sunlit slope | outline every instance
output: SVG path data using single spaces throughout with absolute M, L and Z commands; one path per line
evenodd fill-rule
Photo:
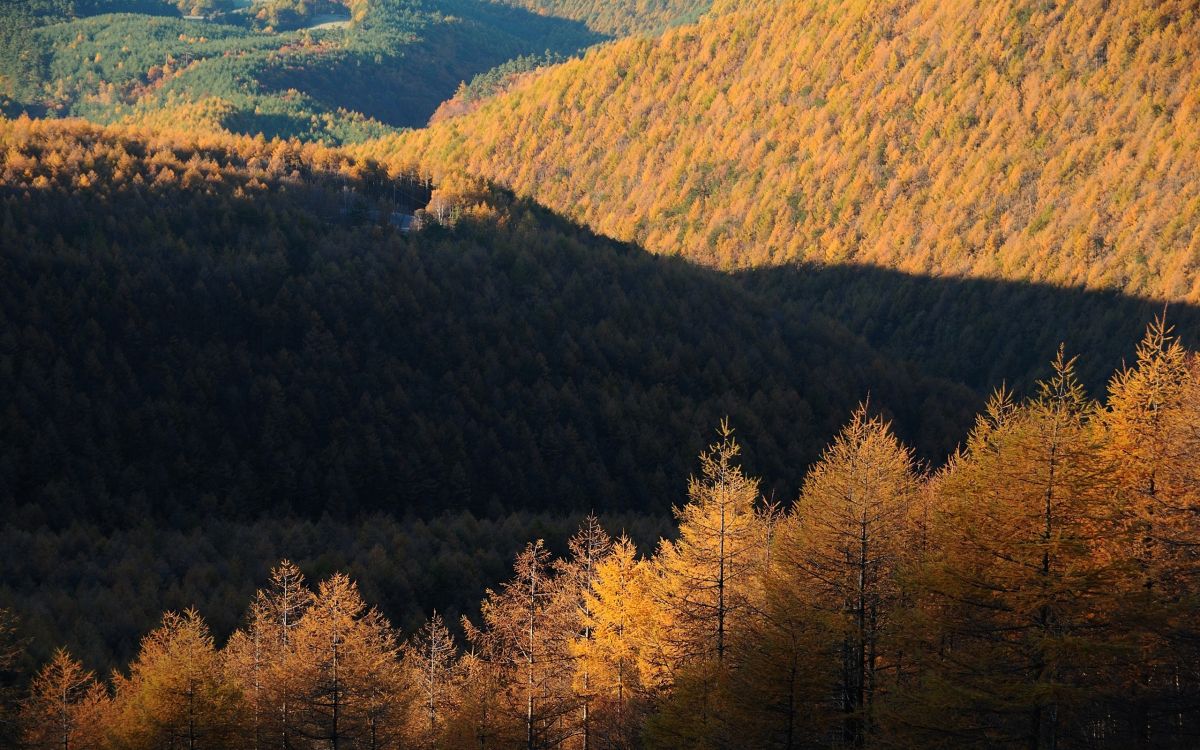
M 1194 2 L 975 3 L 937 0 L 880 3 L 834 0 L 827 2 L 754 2 L 716 9 L 698 25 L 677 29 L 658 39 L 630 39 L 594 50 L 583 59 L 559 66 L 463 118 L 372 144 L 367 151 L 439 173 L 460 169 L 498 180 L 606 234 L 724 268 L 800 262 L 869 264 L 920 273 L 1043 280 L 1171 298 L 1200 299 L 1200 54 L 1200 22 Z

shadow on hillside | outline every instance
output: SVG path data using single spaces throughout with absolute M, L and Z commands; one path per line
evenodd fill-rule
M 488 197 L 501 216 L 411 233 L 330 220 L 330 209 L 346 199 L 342 181 L 284 177 L 250 198 L 227 179 L 200 193 L 146 184 L 110 193 L 0 190 L 0 260 L 0 387 L 13 406 L 0 417 L 0 544 L 22 566 L 0 564 L 0 593 L 37 602 L 30 621 L 97 663 L 127 658 L 162 607 L 199 603 L 221 633 L 233 627 L 266 563 L 284 555 L 313 559 L 318 570 L 347 566 L 394 618 L 414 618 L 409 601 L 469 612 L 482 587 L 500 579 L 519 540 L 563 535 L 527 513 L 627 512 L 628 524 L 658 530 L 670 507 L 686 498 L 686 480 L 719 418 L 728 415 L 745 447 L 745 464 L 780 501 L 794 498 L 807 466 L 866 395 L 922 457 L 937 462 L 966 434 L 986 391 L 1001 380 L 1028 387 L 1064 338 L 1078 352 L 1093 391 L 1128 354 L 1161 304 L 1125 296 L 1020 283 L 919 277 L 864 267 L 767 269 L 731 275 L 616 242 L 500 190 Z M 151 601 L 120 586 L 72 590 L 103 552 L 117 554 L 104 569 L 123 571 L 145 559 L 166 559 L 137 590 L 167 590 L 164 601 Z M 1200 310 L 1179 304 L 1169 312 L 1186 342 L 1198 341 Z M 65 628 L 81 611 L 100 612 L 103 629 L 82 639 Z M 470 515 L 500 518 L 504 510 L 521 510 L 500 533 Z M 46 606 L 29 591 L 67 591 Z M 494 541 L 482 561 L 474 538 Z
M 884 353 L 915 363 L 928 375 L 962 383 L 983 394 L 1004 383 L 1025 391 L 1049 370 L 1047 366 L 1061 342 L 1069 355 L 1079 355 L 1079 372 L 1094 397 L 1102 397 L 1109 377 L 1125 362 L 1132 362 L 1135 348 L 1149 322 L 1164 312 L 1186 345 L 1200 347 L 1200 307 L 1181 303 L 1173 304 L 1106 291 L 1093 291 L 1036 283 L 921 276 L 865 266 L 822 267 L 807 265 L 796 268 L 769 268 L 736 274 L 748 288 L 789 312 L 817 313 L 834 319 Z
M 247 194 L 228 176 L 214 193 L 145 184 L 112 192 L 0 192 L 0 227 L 26 249 L 0 258 L 6 362 L 0 386 L 19 407 L 0 422 L 0 494 L 13 522 L 28 527 L 84 517 L 121 527 L 144 516 L 175 525 L 209 517 L 389 513 L 429 515 L 462 508 L 489 515 L 515 509 L 665 512 L 686 495 L 686 480 L 719 420 L 728 415 L 744 443 L 746 466 L 780 499 L 792 499 L 808 467 L 864 397 L 894 422 L 898 434 L 932 464 L 962 441 L 989 389 L 1005 379 L 1022 391 L 1043 373 L 1060 340 L 1079 353 L 1093 395 L 1134 346 L 1160 306 L 1146 300 L 1025 283 L 917 277 L 869 268 L 773 268 L 731 275 L 602 237 L 535 204 L 496 189 L 485 199 L 497 213 L 406 235 L 379 222 L 339 221 L 346 194 L 341 182 L 313 178 Z M 1196 341 L 1198 310 L 1178 305 L 1170 312 L 1186 341 Z
M 895 421 L 896 432 L 934 463 L 964 437 L 988 389 L 1004 380 L 1026 389 L 1065 340 L 1096 395 L 1163 305 L 1128 296 L 1026 283 L 922 277 L 860 266 L 777 268 L 726 274 L 609 239 L 503 190 L 486 197 L 499 214 L 403 235 L 385 219 L 396 207 L 396 183 L 374 172 L 356 181 L 287 164 L 264 174 L 258 155 L 224 159 L 222 180 L 129 180 L 79 191 L 71 178 L 47 188 L 1 186 L 0 252 L 0 388 L 10 403 L 0 424 L 0 594 L 27 605 L 47 647 L 64 641 L 94 664 L 126 660 L 163 607 L 199 604 L 220 633 L 231 630 L 270 560 L 298 556 L 312 574 L 347 567 L 392 617 L 418 623 L 426 606 L 469 612 L 485 586 L 505 575 L 513 547 L 525 539 L 562 539 L 569 511 L 626 512 L 625 528 L 655 539 L 721 417 L 728 415 L 745 447 L 745 466 L 779 500 L 793 500 L 806 469 L 864 396 Z M 1187 344 L 1200 342 L 1200 309 L 1176 304 L 1168 314 Z M 97 558 L 103 571 L 142 571 L 138 586 L 93 586 Z M 82 611 L 104 626 L 85 633 L 71 631 Z M 521 510 L 496 527 L 471 515 L 501 518 L 504 510 Z M 152 154 L 132 146 L 121 151 L 149 163 Z M 178 162 L 215 154 L 179 149 Z M 413 185 L 412 206 L 428 197 Z
M 343 56 L 320 56 L 273 65 L 260 72 L 260 81 L 265 90 L 281 93 L 293 89 L 304 92 L 330 111 L 348 109 L 394 127 L 423 127 L 441 103 L 452 97 L 460 84 L 522 55 L 571 55 L 610 38 L 592 31 L 579 21 L 532 13 L 525 9 L 493 3 L 460 4 L 460 19 L 432 24 L 420 32 L 422 39 L 411 45 L 403 45 L 386 54 L 374 49 L 354 50 Z

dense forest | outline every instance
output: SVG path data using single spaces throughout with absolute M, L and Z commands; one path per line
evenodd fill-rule
M 1200 71 L 1200 9 L 1194 0 L 997 0 L 0 0 L 0 750 L 727 750 L 783 748 L 1103 750 L 1200 748 Z
M 736 0 L 719 4 L 699 22 L 653 38 L 625 39 L 590 51 L 488 102 L 473 114 L 370 144 L 361 153 L 440 175 L 462 170 L 500 183 L 604 234 L 724 269 L 793 264 L 872 266 L 926 275 L 1036 281 L 1172 299 L 1200 300 L 1200 134 L 1200 58 L 1184 51 L 1200 48 L 1200 13 L 1186 0 L 1049 3 L 1012 0 L 996 3 L 920 0 L 881 3 Z
M 252 520 L 211 517 L 196 525 L 144 522 L 119 529 L 78 521 L 63 529 L 26 529 L 7 524 L 0 527 L 0 609 L 8 609 L 20 618 L 22 633 L 32 636 L 20 662 L 27 671 L 50 657 L 56 646 L 67 645 L 73 654 L 104 675 L 135 657 L 141 636 L 158 622 L 163 609 L 198 608 L 219 638 L 234 631 L 260 577 L 278 560 L 287 556 L 315 577 L 342 571 L 354 578 L 365 596 L 402 629 L 410 631 L 420 626 L 433 608 L 455 623 L 461 615 L 475 616 L 482 593 L 505 575 L 513 555 L 532 534 L 543 539 L 551 550 L 565 553 L 567 540 L 586 513 L 557 510 L 484 515 L 452 511 L 427 518 L 398 512 L 306 518 L 265 515 Z M 669 513 L 605 511 L 605 523 L 647 546 L 672 533 Z
M 577 22 L 480 0 L 381 0 L 343 4 L 270 0 L 218 15 L 180 17 L 198 9 L 154 1 L 77 4 L 21 0 L 0 5 L 0 104 L 9 115 L 79 116 L 103 123 L 124 122 L 214 131 L 344 142 L 382 136 L 400 126 L 421 126 L 458 85 L 511 59 L 531 55 L 568 55 L 606 38 Z
M 486 592 L 477 616 L 463 621 L 459 637 L 436 611 L 418 628 L 400 634 L 345 574 L 331 573 L 309 584 L 302 569 L 285 560 L 274 567 L 233 634 L 219 643 L 195 609 L 166 612 L 127 667 L 102 680 L 62 649 L 38 670 L 23 698 L 8 696 L 12 730 L 33 748 L 286 747 L 401 748 L 860 747 L 1187 748 L 1200 738 L 1200 681 L 1194 617 L 1200 595 L 1196 548 L 1200 477 L 1200 361 L 1159 320 L 1150 326 L 1132 363 L 1112 378 L 1103 404 L 1086 397 L 1071 358 L 1060 352 L 1033 395 L 1019 401 L 1004 389 L 993 394 L 966 442 L 939 471 L 926 470 L 868 402 L 855 408 L 787 504 L 763 498 L 761 481 L 742 469 L 737 437 L 724 421 L 688 482 L 686 501 L 675 508 L 678 534 L 647 550 L 588 516 L 557 557 L 538 539 L 516 554 L 509 578 Z
M 762 493 L 786 499 L 854 403 L 870 396 L 924 461 L 937 466 L 966 433 L 984 392 L 1005 381 L 1026 392 L 1063 339 L 1089 352 L 1079 371 L 1095 392 L 1118 361 L 1132 357 L 1139 324 L 1163 309 L 1149 301 L 1048 287 L 922 280 L 851 268 L 725 275 L 602 238 L 498 189 L 471 182 L 437 188 L 316 143 L 155 132 L 23 119 L 0 124 L 0 332 L 0 386 L 9 397 L 1 424 L 0 487 L 6 513 L 0 529 L 0 601 L 46 638 L 30 652 L 40 659 L 49 643 L 69 643 L 74 653 L 103 669 L 128 660 L 161 607 L 202 606 L 217 634 L 232 631 L 257 570 L 286 555 L 316 572 L 350 571 L 394 622 L 410 628 L 429 605 L 452 616 L 469 612 L 521 537 L 534 527 L 558 550 L 579 513 L 598 509 L 643 543 L 656 539 L 710 425 L 728 416 L 748 440 L 745 463 L 768 478 Z M 426 226 L 406 235 L 388 221 L 396 211 L 413 212 Z M 1174 305 L 1170 317 L 1195 331 L 1196 311 Z M 396 549 L 422 550 L 410 564 L 387 563 Z
M 627 509 L 665 513 L 703 439 L 699 426 L 728 415 L 756 444 L 746 458 L 784 493 L 796 485 L 847 408 L 870 393 L 888 405 L 903 434 L 930 460 L 945 454 L 965 432 L 978 399 L 972 391 L 881 355 L 837 323 L 816 313 L 784 315 L 727 276 L 606 240 L 494 189 L 445 185 L 428 195 L 422 185 L 318 145 L 244 138 L 173 139 L 72 123 L 19 120 L 0 124 L 0 284 L 0 384 L 10 397 L 4 416 L 0 480 L 10 522 L 30 528 L 87 519 L 121 526 L 147 517 L 183 523 L 218 514 L 400 512 Z M 414 214 L 427 227 L 406 235 L 390 226 L 389 216 L 428 202 Z
M 468 82 L 464 81 L 450 98 L 442 102 L 430 118 L 430 124 L 452 117 L 460 116 L 476 109 L 486 100 L 507 90 L 532 73 L 546 67 L 563 61 L 562 57 L 548 53 L 544 55 L 522 55 L 490 70 L 475 76 Z

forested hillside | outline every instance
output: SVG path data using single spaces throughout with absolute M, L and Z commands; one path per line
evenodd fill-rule
M 156 1 L 58 4 L 21 0 L 0 6 L 0 104 L 3 112 L 85 117 L 98 122 L 134 122 L 161 126 L 346 142 L 382 135 L 400 126 L 421 126 L 461 82 L 522 55 L 571 54 L 604 38 L 579 23 L 480 0 L 376 0 L 370 3 L 294 2 L 287 0 L 230 4 L 232 9 L 183 18 L 199 8 Z
M 0 493 L 4 502 L 0 598 L 31 626 L 102 667 L 128 658 L 161 607 L 202 606 L 218 634 L 230 632 L 258 567 L 287 555 L 318 571 L 349 570 L 395 621 L 411 627 L 431 605 L 450 613 L 468 612 L 527 527 L 560 541 L 572 513 L 597 509 L 645 542 L 655 539 L 710 425 L 727 416 L 750 439 L 745 461 L 769 478 L 763 492 L 786 499 L 852 404 L 869 395 L 925 459 L 937 464 L 965 434 L 979 394 L 1006 377 L 1025 391 L 1061 340 L 1086 351 L 1086 380 L 1097 389 L 1132 348 L 1139 326 L 1162 308 L 1141 300 L 1040 286 L 924 279 L 849 268 L 721 274 L 604 239 L 502 191 L 471 183 L 437 188 L 320 145 L 19 120 L 0 123 L 0 387 L 10 398 L 1 426 Z M 394 211 L 413 212 L 427 226 L 403 235 L 387 219 Z M 1170 316 L 1195 331 L 1196 312 L 1177 305 Z M 423 564 L 391 561 L 401 548 Z M 886 357 L 860 337 L 889 346 Z
M 694 21 L 711 6 L 711 0 L 501 0 L 508 4 L 525 8 L 538 13 L 582 21 L 595 31 L 613 36 L 626 36 L 639 33 L 658 33 L 671 26 Z
M 882 356 L 828 317 L 812 312 L 789 313 L 722 274 L 600 238 L 524 201 L 486 188 L 440 186 L 430 203 L 415 213 L 425 228 L 407 235 L 389 226 L 388 217 L 431 200 L 424 187 L 338 151 L 294 142 L 144 134 L 27 120 L 0 123 L 0 389 L 11 397 L 3 419 L 0 489 L 10 522 L 30 528 L 91 519 L 119 526 L 145 517 L 187 523 L 216 514 L 628 509 L 664 513 L 680 489 L 702 437 L 698 427 L 728 416 L 756 443 L 746 458 L 786 493 L 798 483 L 843 412 L 870 392 L 893 413 L 905 437 L 937 460 L 963 436 L 978 397 L 966 388 L 925 376 L 917 365 Z
M 675 513 L 678 535 L 642 549 L 589 515 L 557 557 L 537 538 L 516 554 L 510 578 L 486 591 L 478 614 L 461 622 L 461 636 L 435 611 L 422 626 L 398 632 L 347 575 L 280 562 L 268 573 L 233 635 L 216 638 L 199 610 L 167 611 L 126 668 L 103 680 L 63 649 L 44 662 L 21 701 L 7 694 L 9 742 L 18 737 L 36 748 L 91 747 L 140 750 L 200 741 L 213 750 L 278 745 L 299 748 L 838 748 L 1190 748 L 1200 736 L 1194 614 L 1200 604 L 1197 507 L 1200 496 L 1200 363 L 1160 320 L 1153 322 L 1129 365 L 1112 378 L 1104 403 L 1089 400 L 1075 374 L 1074 359 L 1059 353 L 1031 398 L 994 393 L 964 446 L 937 472 L 926 471 L 870 402 L 854 408 L 788 504 L 764 499 L 762 482 L 743 468 L 740 441 L 725 422 L 703 453 Z M 12 670 L 17 630 L 0 609 L 0 669 Z
M 423 519 L 411 514 L 368 513 L 355 516 L 324 514 L 319 519 L 266 514 L 254 519 L 209 517 L 200 525 L 143 522 L 118 529 L 79 520 L 62 529 L 24 529 L 8 523 L 0 526 L 0 607 L 18 615 L 23 634 L 31 637 L 20 662 L 27 669 L 43 662 L 60 644 L 104 674 L 135 657 L 140 637 L 157 623 L 164 609 L 199 608 L 219 638 L 236 630 L 259 578 L 278 560 L 287 556 L 315 577 L 342 571 L 354 577 L 364 593 L 395 625 L 410 632 L 420 626 L 434 608 L 454 623 L 460 615 L 476 615 L 483 592 L 505 576 L 513 555 L 532 534 L 545 539 L 548 548 L 560 554 L 585 513 L 555 510 L 484 515 L 455 511 Z M 605 523 L 625 532 L 646 547 L 672 532 L 670 513 L 604 512 Z
M 552 69 L 465 117 L 375 143 L 362 153 L 423 169 L 436 177 L 461 170 L 497 181 L 607 235 L 721 268 L 790 264 L 871 266 L 933 276 L 1023 280 L 1114 290 L 1164 299 L 1200 300 L 1200 56 L 1200 13 L 1186 0 L 1054 3 L 909 0 L 885 3 L 745 0 L 720 4 L 698 25 L 679 28 L 658 39 L 624 39 Z
M 1200 746 L 1200 83 L 1200 4 L 1195 0 L 122 0 L 0 0 L 0 750 L 1189 750 Z

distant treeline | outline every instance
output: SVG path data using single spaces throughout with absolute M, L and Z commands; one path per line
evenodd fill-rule
M 353 577 L 365 596 L 399 628 L 409 631 L 421 626 L 432 608 L 444 614 L 453 627 L 461 615 L 476 616 L 482 593 L 505 575 L 512 559 L 532 534 L 544 539 L 551 550 L 560 553 L 586 513 L 518 512 L 492 518 L 461 512 L 426 518 L 372 514 L 354 518 L 305 519 L 267 516 L 252 520 L 208 518 L 202 525 L 178 528 L 159 521 L 116 530 L 80 521 L 58 531 L 0 526 L 0 609 L 9 609 L 20 621 L 22 634 L 30 637 L 21 666 L 28 671 L 49 658 L 60 645 L 103 675 L 135 657 L 141 636 L 159 621 L 163 609 L 199 608 L 219 641 L 239 627 L 243 611 L 258 582 L 280 558 L 289 557 L 310 576 L 323 578 L 339 570 Z M 646 548 L 673 531 L 670 514 L 603 513 L 605 526 L 625 532 Z
M 497 3 L 462 0 L 259 0 L 249 7 L 234 9 L 231 0 L 11 0 L 0 4 L 0 114 L 89 118 L 95 122 L 132 122 L 204 132 L 223 131 L 343 143 L 379 137 L 401 126 L 421 126 L 460 83 L 523 55 L 570 55 L 604 38 L 576 21 L 540 15 Z M 341 28 L 322 27 L 321 16 L 347 19 Z

